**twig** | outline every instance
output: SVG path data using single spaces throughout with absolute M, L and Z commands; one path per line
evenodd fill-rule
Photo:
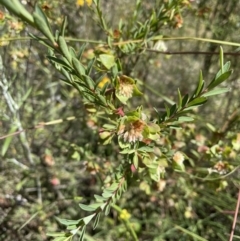
M 59 119 L 47 122 L 41 122 L 35 126 L 24 129 L 8 134 L 1 136 L 0 135 L 0 140 L 12 136 L 19 134 L 22 134 L 20 133 L 25 132 L 29 130 L 34 130 L 40 128 L 44 128 L 45 126 L 58 124 L 64 122 L 64 121 L 68 121 L 75 120 L 76 118 L 75 116 L 71 116 L 63 119 Z
M 240 205 L 240 190 L 239 188 L 238 197 L 237 204 L 236 206 L 234 218 L 233 222 L 230 236 L 229 241 L 232 241 L 233 239 L 235 229 L 237 220 L 238 213 Z
M 146 51 L 151 52 L 155 52 L 160 54 L 169 55 L 192 55 L 190 54 L 195 55 L 219 55 L 219 52 L 202 51 L 161 51 L 153 49 L 147 48 L 145 48 Z M 239 56 L 240 54 L 240 52 L 224 52 L 224 55 Z

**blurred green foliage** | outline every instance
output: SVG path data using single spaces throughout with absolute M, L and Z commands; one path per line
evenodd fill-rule
M 49 1 L 21 1 L 30 12 L 33 12 L 34 4 L 38 3 L 47 16 L 54 31 L 62 24 L 63 17 L 67 16 L 68 22 L 65 32 L 67 43 L 75 49 L 80 50 L 83 43 L 88 43 L 83 51 L 81 60 L 84 67 L 94 55 L 100 56 L 97 63 L 99 70 L 112 68 L 111 60 L 104 58 L 116 54 L 121 60 L 121 67 L 125 76 L 132 76 L 138 83 L 136 87 L 143 93 L 143 100 L 136 96 L 127 107 L 131 110 L 140 105 L 150 118 L 156 118 L 156 110 L 162 117 L 166 110 L 164 103 L 170 106 L 174 103 L 179 103 L 179 91 L 182 95 L 194 93 L 198 83 L 200 68 L 208 85 L 219 69 L 218 55 L 219 45 L 211 42 L 178 40 L 173 37 L 195 37 L 228 41 L 230 45 L 224 45 L 225 59 L 230 60 L 233 73 L 227 81 L 221 84 L 221 88 L 232 87 L 230 92 L 214 97 L 205 105 L 191 111 L 187 116 L 195 121 L 180 123 L 181 129 L 168 129 L 161 137 L 161 146 L 172 151 L 168 155 L 176 159 L 184 157 L 184 169 L 178 167 L 176 172 L 164 158 L 161 165 L 167 170 L 158 182 L 153 182 L 136 172 L 136 157 L 132 170 L 132 179 L 128 180 L 128 188 L 107 216 L 102 215 L 95 231 L 90 224 L 86 231 L 85 240 L 133 240 L 129 224 L 139 240 L 228 240 L 232 225 L 239 180 L 239 158 L 240 142 L 239 119 L 239 74 L 237 65 L 238 49 L 231 43 L 240 41 L 237 32 L 239 25 L 239 1 L 206 0 L 196 1 L 124 1 L 120 4 L 114 1 L 102 1 L 102 13 L 92 9 L 89 1 L 82 5 L 81 1 L 64 0 L 47 2 Z M 58 222 L 55 217 L 73 220 L 77 220 L 90 214 L 79 208 L 79 203 L 92 204 L 95 194 L 102 195 L 102 186 L 107 186 L 113 179 L 113 175 L 122 163 L 123 156 L 115 138 L 109 140 L 108 145 L 103 145 L 99 135 L 104 134 L 102 127 L 109 122 L 103 110 L 99 110 L 79 96 L 79 92 L 62 81 L 63 77 L 46 58 L 47 48 L 29 37 L 28 33 L 39 34 L 36 30 L 13 16 L 3 6 L 0 13 L 1 49 L 1 77 L 0 122 L 1 126 L 0 197 L 0 240 L 50 240 L 45 233 L 65 231 L 65 227 Z M 154 6 L 172 3 L 173 7 L 157 23 L 152 20 Z M 110 45 L 120 41 L 127 41 L 131 39 L 137 42 L 120 45 L 114 53 L 100 43 L 106 42 Z M 143 41 L 157 35 L 174 39 L 165 41 L 156 38 L 151 41 Z M 167 54 L 163 51 L 189 51 L 193 54 Z M 110 77 L 110 73 L 103 83 L 99 78 L 99 87 L 104 88 Z M 239 220 L 235 229 L 236 237 L 240 235 Z M 118 96 L 120 102 L 128 101 Z M 204 51 L 209 54 L 198 54 Z M 226 55 L 228 51 L 234 55 Z M 106 26 L 110 26 L 107 33 Z

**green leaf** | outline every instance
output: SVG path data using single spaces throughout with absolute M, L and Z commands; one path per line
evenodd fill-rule
M 176 130 L 180 129 L 179 130 L 183 128 L 177 125 L 169 125 L 169 128 L 172 129 L 178 129 Z
M 176 228 L 183 232 L 184 233 L 185 233 L 191 236 L 194 240 L 199 241 L 197 240 L 202 241 L 209 241 L 207 239 L 203 238 L 200 236 L 188 230 L 181 227 L 182 226 L 174 225 L 175 227 Z
M 13 138 L 13 134 L 12 136 L 6 137 L 2 146 L 1 153 L 1 154 L 3 157 L 6 153 L 10 145 Z M 18 128 L 16 127 L 18 126 L 13 126 L 10 130 L 8 134 L 14 133 Z
M 83 218 L 83 221 L 86 226 L 93 218 L 96 214 L 95 213 L 93 214 Z
M 119 187 L 119 183 L 113 183 L 109 186 L 111 187 L 106 187 L 108 188 L 104 189 L 104 193 L 105 191 L 109 192 L 113 192 Z
M 70 239 L 67 237 L 57 237 L 52 240 L 53 241 L 67 241 Z
M 154 123 L 149 123 L 148 126 L 148 131 L 151 133 L 156 133 L 160 131 L 160 128 L 158 124 Z
M 69 49 L 70 55 L 71 53 L 72 58 L 77 58 L 77 56 L 76 52 L 74 48 L 70 46 Z
M 207 101 L 207 98 L 205 97 L 199 97 L 191 101 L 187 104 L 187 107 L 196 106 L 197 106 L 201 105 Z
M 53 50 L 53 46 L 46 40 L 47 39 L 41 38 L 33 34 L 29 33 L 27 34 L 33 39 L 34 39 L 43 45 Z
M 108 198 L 112 197 L 113 193 L 112 195 L 112 192 L 108 192 L 104 191 L 102 195 L 104 198 Z
M 95 220 L 93 226 L 93 230 L 96 229 L 96 228 L 98 224 L 100 219 L 101 213 L 98 213 L 95 218 Z
M 67 17 L 65 16 L 62 23 L 61 28 L 60 35 L 64 37 L 65 29 L 67 25 Z
M 99 57 L 100 60 L 103 65 L 108 69 L 109 69 L 115 65 L 115 60 L 113 55 L 107 54 L 100 54 Z
M 95 203 L 88 205 L 82 204 L 80 203 L 79 205 L 82 210 L 90 212 L 94 211 L 99 207 L 100 207 L 102 203 Z
M 85 225 L 82 229 L 81 234 L 79 238 L 79 241 L 83 241 L 84 240 L 85 230 L 86 232 L 86 227 Z
M 82 45 L 79 50 L 77 54 L 77 57 L 80 61 L 82 56 L 82 55 L 87 45 L 87 43 L 86 43 L 82 44 Z
M 4 6 L 11 12 L 23 20 L 27 22 L 33 26 L 34 26 L 34 21 L 33 17 L 24 7 L 18 0 L 0 0 L 0 4 Z
M 228 88 L 217 88 L 212 90 L 208 92 L 207 92 L 201 96 L 206 97 L 207 97 L 211 96 L 225 93 L 230 91 L 232 89 Z
M 198 85 L 195 91 L 194 92 L 193 96 L 197 97 L 201 92 L 203 90 L 204 86 L 204 82 L 202 74 L 202 70 L 201 72 L 200 70 L 199 79 Z
M 105 213 L 106 217 L 110 212 L 111 206 L 109 204 L 108 206 L 106 206 Z
M 72 58 L 72 62 L 73 66 L 77 73 L 80 77 L 83 75 L 85 75 L 85 67 L 81 64 L 79 60 L 75 58 Z
M 178 109 L 181 109 L 182 107 L 182 98 L 181 93 L 179 87 L 178 90 Z
M 45 14 L 42 10 L 38 5 L 37 3 L 35 6 L 35 12 L 43 19 L 45 23 L 48 27 L 51 32 L 52 32 L 52 30 L 47 18 Z
M 70 53 L 66 42 L 63 36 L 59 36 L 58 42 L 59 46 L 60 49 L 63 55 L 68 61 L 70 63 L 72 63 L 72 57 Z
M 116 96 L 121 103 L 125 105 L 127 105 L 127 101 L 129 98 L 130 97 L 123 96 L 118 94 L 118 92 L 116 92 Z
M 187 93 L 183 98 L 182 101 L 182 107 L 185 107 L 186 103 L 187 104 L 189 97 Z
M 28 98 L 32 91 L 32 87 L 30 88 L 29 88 L 24 96 L 22 97 L 20 102 L 18 106 L 20 109 L 21 106 L 27 98 Z
M 101 202 L 105 202 L 107 199 L 106 198 L 95 194 L 94 197 L 96 200 L 96 201 Z
M 95 56 L 94 58 L 89 61 L 86 72 L 86 75 L 90 75 L 91 72 L 94 64 L 96 60 Z
M 143 146 L 143 147 L 138 148 L 138 151 L 145 152 L 152 152 L 155 150 L 151 147 L 147 146 Z
M 215 87 L 223 82 L 232 74 L 232 70 L 230 70 L 222 74 L 218 77 L 213 80 L 209 85 L 207 88 L 209 90 L 213 89 Z
M 231 64 L 231 62 L 229 61 L 227 62 L 226 62 L 218 72 L 215 77 L 215 79 L 216 79 L 224 73 L 228 71 L 229 71 Z
M 167 117 L 170 117 L 170 108 L 168 107 L 166 103 L 165 104 L 164 103 L 165 107 Z
M 73 225 L 77 225 L 81 220 L 82 219 L 78 220 L 73 220 L 63 219 L 56 217 L 55 217 L 59 223 L 60 223 L 66 226 Z
M 186 116 L 182 116 L 178 118 L 178 120 L 186 122 L 189 122 L 194 120 L 194 118 Z
M 94 82 L 91 77 L 90 77 L 87 75 L 83 75 L 81 76 L 83 80 L 89 88 L 91 90 L 95 89 L 94 88 Z
M 186 116 L 180 116 L 177 121 L 177 122 L 181 123 L 194 121 L 194 118 Z
M 125 154 L 131 154 L 135 152 L 135 150 L 133 149 L 125 149 L 121 151 L 118 153 Z
M 64 60 L 51 56 L 47 56 L 47 57 L 49 60 L 54 62 L 55 63 L 59 64 L 64 67 L 68 69 L 68 70 L 72 70 L 71 66 L 67 64 Z
M 138 169 L 138 155 L 136 151 L 133 158 L 133 164 L 136 169 Z
M 169 117 L 173 116 L 176 112 L 177 110 L 177 105 L 175 104 L 171 106 L 170 111 Z
M 56 45 L 54 37 L 51 30 L 46 23 L 44 19 L 45 18 L 43 18 L 36 12 L 33 13 L 34 22 L 36 25 L 38 29 L 39 30 L 55 45 Z
M 75 225 L 69 225 L 68 227 L 67 225 L 67 230 L 72 230 L 77 229 L 77 226 Z
M 53 237 L 66 237 L 66 234 L 63 232 L 50 232 L 45 234 L 48 236 Z

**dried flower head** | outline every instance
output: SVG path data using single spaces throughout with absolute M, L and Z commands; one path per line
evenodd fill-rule
M 118 132 L 118 135 L 122 136 L 125 142 L 133 142 L 133 143 L 137 141 L 141 141 L 143 138 L 143 133 L 142 135 L 145 125 L 145 124 L 143 121 L 139 120 L 132 122 L 125 125 L 120 125 Z
M 184 155 L 180 152 L 179 151 L 177 152 L 173 155 L 173 159 L 178 165 L 182 165 L 184 160 Z
M 117 91 L 118 95 L 125 96 L 123 97 L 131 98 L 133 94 L 134 86 L 134 84 L 130 81 L 129 80 L 129 79 L 123 76 L 122 75 L 119 79 L 118 77 L 119 85 L 117 89 Z

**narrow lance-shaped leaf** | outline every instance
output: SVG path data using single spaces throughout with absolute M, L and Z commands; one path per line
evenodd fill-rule
M 138 156 L 136 151 L 133 157 L 133 164 L 136 169 L 138 169 Z
M 53 241 L 67 241 L 70 239 L 67 237 L 57 237 L 52 240 Z
M 97 203 L 88 205 L 82 204 L 80 203 L 79 205 L 82 210 L 90 212 L 95 211 L 100 205 L 101 207 L 101 203 Z
M 65 57 L 66 57 L 70 64 L 72 61 L 72 57 L 70 53 L 67 45 L 65 40 L 63 36 L 59 36 L 59 37 L 58 41 L 59 45 L 61 51 L 64 56 Z
M 53 237 L 66 237 L 65 233 L 63 232 L 50 232 L 45 234 L 48 236 Z
M 56 217 L 55 217 L 59 223 L 60 223 L 66 226 L 72 225 L 76 225 L 81 221 L 79 220 L 73 220 L 63 219 Z
M 20 18 L 24 20 L 31 25 L 34 26 L 34 21 L 33 17 L 23 6 L 18 0 L 0 0 L 0 4 L 6 7 L 10 12 L 14 14 Z
M 92 219 L 93 219 L 96 214 L 94 214 L 96 213 L 92 214 L 88 216 L 83 218 L 83 221 L 86 226 Z
M 61 28 L 60 35 L 64 37 L 65 31 L 65 29 L 67 25 L 67 17 L 65 16 L 62 23 Z
M 72 63 L 74 68 L 79 76 L 85 75 L 85 70 L 84 66 L 80 63 L 78 59 L 74 58 L 72 58 Z
M 40 15 L 35 12 L 33 14 L 34 22 L 36 25 L 39 31 L 40 31 L 55 45 L 56 45 L 54 37 L 51 31 L 47 25 L 44 20 Z
M 178 109 L 179 111 L 182 107 L 182 98 L 181 93 L 179 87 L 178 90 Z
M 200 94 L 203 89 L 204 85 L 204 79 L 203 81 L 202 71 L 200 71 L 199 78 L 198 86 L 197 87 L 195 91 L 193 96 L 196 97 Z
M 207 97 L 211 96 L 225 93 L 230 91 L 230 88 L 217 88 L 212 90 L 208 92 L 206 92 L 206 93 L 201 96 L 203 97 Z
M 230 70 L 222 74 L 217 78 L 212 81 L 207 88 L 209 90 L 213 89 L 214 88 L 223 82 L 232 74 L 232 70 Z
M 187 104 L 187 107 L 196 106 L 197 106 L 201 105 L 207 101 L 207 98 L 205 97 L 199 97 L 193 100 Z
M 84 226 L 83 227 L 81 231 L 81 234 L 79 238 L 79 241 L 83 241 L 84 239 L 84 237 L 86 229 L 86 225 Z
M 42 38 L 30 33 L 27 34 L 31 37 L 31 38 L 36 40 L 37 41 L 41 44 L 45 46 L 49 49 L 53 50 L 55 48 L 50 44 L 51 43 L 46 40 L 47 39 Z
M 82 55 L 87 45 L 85 42 L 83 45 L 82 43 L 82 45 L 78 51 L 77 56 L 78 59 L 81 60 Z
M 183 97 L 182 102 L 182 107 L 185 107 L 186 103 L 187 104 L 189 96 L 188 98 L 188 94 L 187 94 Z
M 177 105 L 175 104 L 171 106 L 170 111 L 170 115 L 168 116 L 172 116 L 176 113 L 177 109 Z
M 45 14 L 42 10 L 38 5 L 37 3 L 35 6 L 35 11 L 44 21 L 50 31 L 51 33 L 52 31 L 52 30 L 47 18 Z
M 95 218 L 95 220 L 93 226 L 93 230 L 96 229 L 97 225 L 98 225 L 101 214 L 102 213 L 98 213 Z
M 48 59 L 53 62 L 61 65 L 69 70 L 71 70 L 71 66 L 67 64 L 64 60 L 51 56 L 47 56 Z
M 96 59 L 95 57 L 89 61 L 86 72 L 86 75 L 90 75 L 92 69 Z

